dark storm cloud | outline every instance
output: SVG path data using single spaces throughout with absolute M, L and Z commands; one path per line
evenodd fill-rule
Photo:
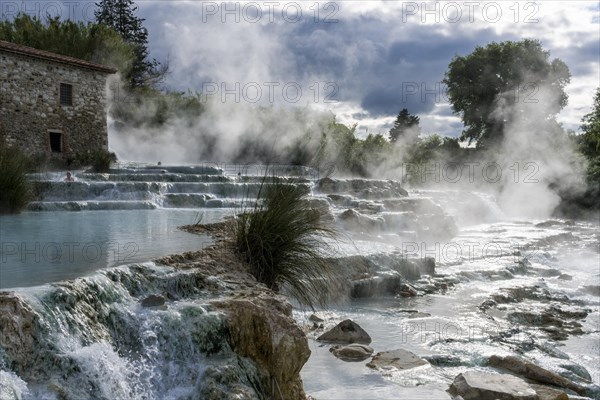
M 405 107 L 416 113 L 430 112 L 436 102 L 445 101 L 441 82 L 449 62 L 455 54 L 467 54 L 483 41 L 496 39 L 491 30 L 486 29 L 476 36 L 469 34 L 446 37 L 438 33 L 436 27 L 422 25 L 412 26 L 407 25 L 401 26 L 396 35 L 390 35 L 391 29 L 398 28 L 393 20 L 385 23 L 372 17 L 361 17 L 324 26 L 306 22 L 294 28 L 291 33 L 282 37 L 286 42 L 286 47 L 291 49 L 300 73 L 308 76 L 319 75 L 335 79 L 340 88 L 340 101 L 355 101 L 374 116 L 393 115 Z M 355 59 L 348 57 L 348 52 L 360 55 Z
M 400 19 L 384 13 L 349 13 L 346 8 L 355 3 L 339 2 L 338 23 L 315 22 L 312 18 L 304 18 L 296 23 L 287 23 L 276 15 L 276 23 L 248 24 L 243 21 L 237 24 L 225 23 L 215 20 L 202 23 L 198 3 L 176 2 L 151 2 L 141 4 L 140 8 L 150 32 L 150 44 L 152 55 L 161 59 L 170 53 L 174 69 L 169 81 L 170 86 L 180 89 L 200 89 L 203 81 L 213 79 L 226 73 L 238 80 L 238 72 L 251 69 L 259 63 L 273 79 L 299 82 L 307 86 L 316 80 L 336 83 L 338 90 L 337 100 L 359 105 L 372 117 L 393 116 L 403 107 L 417 114 L 433 113 L 440 116 L 452 115 L 448 107 L 433 107 L 438 103 L 445 103 L 444 89 L 439 87 L 450 60 L 456 55 L 466 55 L 478 46 L 484 46 L 492 41 L 519 40 L 524 36 L 515 29 L 498 30 L 496 26 L 463 23 L 452 25 L 436 24 L 402 23 Z M 544 37 L 544 29 L 536 36 L 551 53 L 551 58 L 560 58 L 568 64 L 574 76 L 588 74 L 597 68 L 599 54 L 598 37 L 586 37 L 580 32 L 569 32 L 573 45 L 553 49 L 551 39 Z M 262 55 L 246 63 L 223 52 L 215 52 L 218 47 L 202 45 L 203 40 L 221 40 L 224 48 L 242 41 L 249 60 L 257 53 Z M 170 22 L 178 32 L 177 40 L 187 40 L 186 44 L 178 49 L 170 40 L 174 36 L 165 34 L 167 28 L 165 22 Z M 265 46 L 273 47 L 268 51 L 264 50 Z M 233 60 L 240 65 L 230 65 Z

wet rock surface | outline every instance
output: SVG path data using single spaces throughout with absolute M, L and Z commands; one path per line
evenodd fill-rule
M 583 395 L 588 394 L 589 390 L 581 385 L 574 382 L 556 373 L 517 357 L 513 356 L 499 357 L 501 356 L 492 356 L 489 360 L 489 365 L 498 368 L 504 369 L 523 377 L 543 384 L 547 384 L 555 386 L 559 388 L 564 388 L 569 389 L 579 394 Z
M 324 333 L 317 338 L 318 341 L 342 343 L 351 343 L 370 344 L 372 340 L 368 333 L 356 323 L 349 319 L 348 319 L 341 322 L 333 328 Z
M 316 187 L 320 192 L 328 194 L 347 194 L 356 195 L 368 199 L 396 198 L 408 195 L 407 191 L 403 188 L 400 182 L 388 180 L 347 179 L 334 179 L 326 177 L 321 179 L 316 182 Z
M 165 305 L 165 299 L 163 296 L 159 295 L 150 295 L 143 299 L 140 303 L 143 307 L 161 307 Z
M 528 328 L 541 330 L 549 339 L 560 341 L 568 339 L 570 335 L 579 335 L 583 333 L 581 321 L 585 319 L 591 310 L 583 305 L 580 301 L 571 299 L 565 294 L 550 291 L 544 287 L 536 286 L 505 289 L 481 303 L 479 309 L 488 314 L 497 310 L 503 314 L 508 321 Z
M 568 400 L 571 398 L 564 391 L 556 389 L 551 387 L 534 384 L 530 384 L 531 388 L 535 390 L 539 400 Z
M 291 305 L 281 296 L 274 296 L 268 293 L 261 293 L 258 297 L 234 299 L 212 302 L 216 307 L 226 312 L 230 326 L 229 333 L 229 341 L 232 348 L 238 355 L 249 358 L 256 364 L 264 384 L 275 382 L 280 389 L 283 398 L 301 398 L 305 395 L 299 373 L 302 367 L 308 359 L 310 354 L 306 337 L 293 319 Z
M 398 350 L 386 351 L 377 353 L 367 365 L 369 367 L 375 369 L 386 369 L 395 368 L 399 370 L 404 370 L 426 365 L 428 365 L 428 362 L 409 351 L 402 349 L 396 349 Z
M 449 389 L 449 393 L 457 398 L 461 398 L 465 400 L 538 400 L 538 396 L 535 390 L 523 380 L 512 375 L 504 374 L 500 374 L 472 371 L 468 371 L 458 375 L 454 380 Z
M 356 343 L 343 346 L 336 345 L 330 348 L 330 352 L 335 356 L 340 359 L 346 361 L 361 361 L 365 360 L 371 356 L 374 351 L 371 347 L 361 344 L 357 344 Z
M 41 325 L 39 319 L 39 315 L 35 313 L 32 307 L 26 303 L 22 296 L 13 292 L 0 292 L 0 346 L 10 359 L 16 372 L 23 375 L 35 375 L 36 371 L 39 367 L 37 360 L 39 356 L 36 350 L 41 334 Z
M 348 297 L 355 299 L 395 295 L 409 297 L 432 293 L 443 292 L 458 282 L 456 278 L 436 273 L 434 258 L 428 257 L 411 259 L 397 254 L 378 253 L 362 256 L 351 256 L 327 259 L 328 261 L 339 274 L 343 282 L 342 287 L 346 288 Z

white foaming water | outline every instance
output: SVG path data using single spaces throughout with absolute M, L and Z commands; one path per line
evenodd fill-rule
M 16 374 L 12 372 L 8 372 L 0 369 L 0 399 L 7 400 L 21 400 L 24 398 L 30 397 L 29 389 L 27 387 L 27 383 L 20 379 Z
M 374 340 L 370 345 L 377 352 L 402 348 L 424 357 L 441 356 L 452 361 L 403 371 L 393 369 L 382 372 L 365 367 L 366 362 L 345 362 L 334 357 L 329 351 L 329 347 L 314 340 L 323 330 L 309 334 L 312 354 L 302 373 L 306 391 L 316 398 L 339 399 L 354 398 L 377 399 L 451 399 L 446 390 L 458 373 L 474 369 L 493 371 L 485 365 L 485 360 L 492 355 L 516 355 L 534 359 L 538 365 L 569 376 L 568 368 L 585 368 L 596 385 L 600 384 L 600 354 L 591 351 L 600 341 L 600 302 L 598 296 L 600 277 L 598 269 L 600 225 L 593 223 L 553 220 L 538 224 L 544 221 L 499 222 L 463 228 L 458 236 L 449 241 L 424 244 L 424 253 L 413 255 L 436 257 L 436 272 L 448 282 L 452 282 L 448 289 L 417 297 L 385 296 L 356 300 L 327 309 L 334 317 L 326 320 L 325 330 L 341 320 L 350 318 L 366 330 Z M 583 326 L 581 333 L 570 335 L 567 340 L 554 340 L 536 325 L 528 326 L 511 319 L 512 305 L 514 301 L 515 312 L 528 312 L 542 316 L 550 306 L 565 310 L 587 310 L 585 320 L 575 320 Z M 499 294 L 532 287 L 545 293 L 542 297 L 522 300 L 509 295 L 508 308 L 485 312 L 480 307 L 487 300 Z M 408 243 L 398 243 L 395 250 L 387 242 L 384 248 L 377 243 L 359 242 L 359 248 L 386 249 L 390 252 L 406 249 Z M 307 318 L 312 313 L 299 311 L 295 314 L 299 323 L 312 325 Z M 556 315 L 556 309 L 551 309 L 551 315 Z M 543 296 L 552 296 L 553 300 L 548 300 Z
M 18 294 L 32 309 L 38 320 L 30 329 L 38 342 L 28 350 L 28 356 L 37 361 L 20 374 L 4 371 L 0 371 L 0 398 L 5 399 L 127 399 L 154 400 L 195 398 L 202 397 L 203 374 L 207 368 L 231 363 L 236 357 L 223 339 L 225 318 L 204 302 L 201 287 L 197 287 L 198 277 L 194 271 L 180 272 L 168 267 L 162 267 L 148 263 L 142 266 L 135 265 L 104 270 L 90 277 L 54 286 L 21 289 Z M 146 308 L 140 305 L 140 299 L 146 296 L 140 290 L 155 292 L 166 289 L 173 297 L 185 297 L 186 301 L 169 302 L 168 307 Z M 14 349 L 0 355 L 0 366 L 14 357 Z M 208 355 L 218 353 L 218 358 L 207 360 Z
M 417 288 L 436 288 L 417 297 L 384 296 L 353 300 L 331 308 L 337 319 L 352 318 L 370 333 L 375 351 L 405 348 L 421 356 L 435 355 L 452 358 L 452 362 L 404 371 L 379 372 L 365 367 L 366 362 L 348 363 L 333 357 L 328 348 L 310 339 L 312 354 L 302 373 L 307 392 L 319 399 L 448 399 L 447 386 L 458 373 L 474 368 L 485 369 L 484 362 L 489 355 L 521 354 L 535 359 L 541 365 L 564 372 L 563 364 L 586 367 L 595 382 L 600 384 L 599 357 L 584 350 L 600 340 L 598 299 L 592 286 L 598 286 L 598 224 L 563 221 L 508 221 L 489 194 L 456 191 L 416 191 L 408 195 L 391 181 L 351 179 L 321 181 L 304 180 L 314 205 L 336 221 L 343 234 L 337 255 L 371 256 L 370 262 L 387 263 L 397 257 L 435 257 L 437 275 L 431 281 L 413 282 Z M 0 217 L 3 243 L 0 286 L 7 287 L 34 285 L 89 275 L 76 283 L 17 290 L 40 316 L 48 332 L 39 346 L 49 354 L 46 374 L 32 368 L 31 376 L 12 373 L 0 358 L 0 394 L 8 398 L 58 399 L 62 389 L 71 398 L 116 399 L 186 399 L 200 394 L 203 372 L 212 366 L 206 355 L 214 351 L 216 337 L 223 343 L 220 319 L 193 289 L 193 275 L 156 266 L 105 268 L 119 263 L 143 261 L 166 254 L 200 249 L 210 241 L 175 229 L 180 225 L 193 223 L 201 210 L 204 222 L 214 222 L 240 209 L 242 202 L 256 194 L 263 176 L 259 173 L 244 176 L 199 166 L 129 167 L 106 174 L 78 174 L 79 186 L 61 182 L 41 183 L 43 200 L 32 205 L 31 210 L 66 210 L 79 212 L 27 212 L 20 216 Z M 113 264 L 107 255 L 95 264 L 81 256 L 67 264 L 32 262 L 30 251 L 36 244 L 58 243 L 60 248 L 73 241 L 108 245 L 109 255 L 115 255 L 115 244 L 138 243 L 135 259 L 118 258 Z M 542 328 L 515 321 L 511 313 L 544 312 L 551 303 L 567 310 L 591 309 L 581 327 L 582 333 L 571 334 L 566 340 L 551 338 Z M 535 288 L 552 300 L 533 298 L 482 311 L 481 304 L 508 290 Z M 165 287 L 181 292 L 167 309 L 144 309 L 138 303 L 146 294 L 163 291 Z M 303 324 L 307 315 L 297 310 L 296 317 Z M 45 258 L 56 261 L 50 247 Z M 118 248 L 123 257 L 131 249 Z M 5 246 L 7 239 L 19 247 Z

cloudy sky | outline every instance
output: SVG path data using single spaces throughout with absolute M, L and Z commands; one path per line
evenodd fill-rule
M 567 62 L 573 76 L 568 88 L 569 104 L 558 117 L 567 128 L 578 129 L 581 117 L 589 111 L 594 89 L 600 85 L 600 36 L 599 3 L 595 1 L 493 2 L 416 2 L 382 1 L 297 2 L 276 1 L 227 3 L 192 1 L 138 1 L 140 16 L 146 19 L 152 55 L 160 59 L 169 58 L 172 72 L 167 82 L 169 88 L 181 90 L 199 90 L 220 101 L 270 103 L 328 108 L 344 122 L 359 124 L 359 132 L 386 133 L 399 109 L 406 107 L 410 112 L 420 115 L 424 132 L 458 136 L 462 125 L 457 117 L 453 116 L 441 82 L 448 64 L 454 55 L 466 55 L 476 47 L 492 42 L 528 38 L 539 39 L 552 56 Z
M 558 117 L 565 127 L 577 130 L 582 116 L 589 112 L 594 91 L 600 84 L 600 7 L 598 1 L 490 2 L 467 1 L 463 2 L 357 1 L 321 2 L 311 1 L 259 1 L 237 2 L 138 0 L 139 13 L 149 31 L 149 46 L 152 56 L 160 60 L 170 59 L 171 72 L 165 86 L 174 90 L 202 91 L 214 101 L 272 104 L 288 107 L 314 107 L 331 110 L 343 123 L 358 123 L 359 132 L 386 133 L 399 110 L 406 107 L 411 113 L 420 115 L 423 132 L 458 136 L 463 125 L 452 113 L 441 82 L 448 64 L 453 56 L 466 54 L 493 41 L 539 39 L 553 57 L 567 62 L 573 76 L 568 88 L 569 104 Z M 93 20 L 94 2 L 50 1 L 41 2 L 1 0 L 3 19 L 19 11 L 38 15 L 47 14 Z

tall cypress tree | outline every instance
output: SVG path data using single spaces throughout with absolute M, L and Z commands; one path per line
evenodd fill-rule
M 391 142 L 395 142 L 402 138 L 410 140 L 416 139 L 420 132 L 419 121 L 420 123 L 419 116 L 411 115 L 405 107 L 399 113 L 389 133 L 389 138 Z
M 135 88 L 149 85 L 159 82 L 165 75 L 168 67 L 154 59 L 149 60 L 147 47 L 148 37 L 148 31 L 143 25 L 144 19 L 135 16 L 137 7 L 132 0 L 101 0 L 100 3 L 96 3 L 97 9 L 95 13 L 96 22 L 110 27 L 120 34 L 124 41 L 132 46 L 134 55 L 131 67 L 126 77 L 129 82 L 131 88 Z

